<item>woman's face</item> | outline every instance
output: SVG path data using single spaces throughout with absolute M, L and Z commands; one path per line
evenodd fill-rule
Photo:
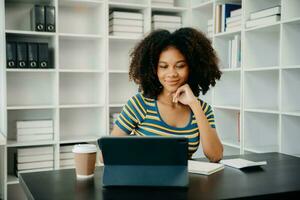
M 165 92 L 172 93 L 176 92 L 176 90 L 187 82 L 189 74 L 189 68 L 184 57 L 180 52 L 179 50 L 174 47 L 170 46 L 161 53 L 159 59 L 157 69 L 157 75 L 159 80 L 162 85 Z

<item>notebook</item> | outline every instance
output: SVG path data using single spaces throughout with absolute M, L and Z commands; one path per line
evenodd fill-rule
M 228 166 L 239 169 L 250 167 L 265 165 L 268 163 L 265 161 L 256 162 L 244 159 L 238 158 L 235 159 L 229 159 L 221 160 L 220 163 L 221 163 Z
M 163 137 L 151 136 L 153 137 L 145 136 L 141 137 L 137 136 L 115 137 L 109 136 L 111 137 L 103 137 L 98 140 L 98 143 L 103 155 L 104 166 L 102 182 L 104 187 L 119 186 L 153 186 L 160 187 L 164 186 L 169 187 L 187 187 L 189 182 L 188 177 L 187 163 L 188 157 L 188 139 L 184 137 Z
M 199 174 L 208 175 L 212 174 L 221 170 L 224 169 L 224 165 L 223 164 L 215 163 L 203 162 L 199 161 L 189 160 L 188 163 L 188 172 L 193 173 Z

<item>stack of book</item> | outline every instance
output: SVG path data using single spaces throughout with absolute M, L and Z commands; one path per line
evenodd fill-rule
M 241 30 L 242 16 L 242 9 L 240 8 L 241 9 L 234 10 L 230 12 L 230 17 L 227 17 L 226 20 L 226 31 L 237 31 Z
M 235 35 L 233 39 L 228 41 L 229 42 L 228 49 L 228 64 L 229 68 L 239 68 L 241 64 L 241 40 L 240 35 Z
M 116 36 L 135 37 L 142 37 L 143 33 L 143 15 L 142 13 L 134 12 L 116 11 L 112 11 L 109 16 L 109 31 L 110 35 Z
M 74 158 L 74 153 L 72 151 L 74 145 L 62 145 L 64 146 L 60 146 L 60 168 L 73 168 L 75 167 Z
M 22 148 L 18 148 L 17 151 L 16 161 L 17 159 L 16 166 L 16 174 L 18 177 L 18 173 L 23 172 L 29 172 L 35 170 L 51 170 L 53 169 L 54 159 L 54 154 L 53 147 L 51 146 L 47 146 L 45 147 L 38 147 Z
M 265 9 L 259 11 L 253 12 L 250 14 L 250 18 L 246 23 L 246 28 L 249 28 L 262 25 L 271 24 L 276 22 L 280 20 L 281 8 L 281 6 L 277 6 L 273 7 Z
M 152 0 L 152 2 L 151 2 L 153 6 L 162 7 L 174 7 L 174 0 Z
M 43 140 L 52 140 L 53 138 L 53 120 L 34 120 L 30 121 L 17 121 L 16 124 L 16 138 L 18 142 L 40 141 Z
M 175 31 L 175 30 L 180 28 L 182 27 L 182 23 L 181 16 L 165 15 L 156 14 L 152 16 L 152 28 L 153 30 L 158 29 L 165 29 L 171 32 Z
M 214 37 L 213 36 L 213 19 L 209 19 L 211 20 L 208 20 L 207 25 L 207 36 L 210 38 Z
M 226 30 L 226 18 L 231 17 L 230 15 L 232 11 L 236 10 L 241 9 L 241 5 L 237 4 L 218 4 L 216 7 L 216 11 L 215 28 L 215 33 L 225 32 Z M 238 13 L 242 11 L 237 11 Z
M 110 131 L 113 129 L 115 122 L 117 119 L 119 115 L 119 113 L 110 113 Z

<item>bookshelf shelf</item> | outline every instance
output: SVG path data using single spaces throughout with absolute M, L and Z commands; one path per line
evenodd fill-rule
M 46 37 L 53 37 L 57 34 L 50 32 L 44 32 L 30 31 L 14 30 L 5 30 L 6 35 L 7 34 L 14 35 L 26 35 L 31 36 Z
M 96 34 L 77 34 L 63 33 L 59 33 L 59 37 L 63 39 L 76 39 L 81 40 L 79 39 L 86 40 L 93 40 L 102 39 L 103 37 L 102 35 Z
M 42 141 L 26 142 L 18 142 L 14 140 L 8 140 L 7 143 L 7 147 L 24 147 L 35 146 L 48 145 L 52 145 L 57 143 L 57 141 L 51 140 L 46 141 Z
M 121 11 L 136 11 L 143 14 L 143 36 L 151 31 L 152 15 L 163 14 L 182 17 L 182 26 L 191 26 L 204 32 L 210 39 L 220 59 L 220 66 L 223 73 L 221 80 L 205 95 L 200 94 L 199 98 L 212 105 L 215 112 L 218 133 L 224 145 L 224 156 L 257 152 L 277 151 L 293 155 L 300 156 L 299 140 L 300 104 L 299 86 L 300 74 L 300 58 L 297 53 L 300 52 L 299 34 L 300 30 L 300 0 L 174 0 L 174 7 L 157 6 L 150 0 L 4 0 L 0 4 L 0 79 L 0 130 L 7 141 L 0 149 L 0 199 L 14 199 L 16 193 L 22 192 L 16 177 L 13 177 L 10 151 L 23 147 L 53 146 L 54 150 L 54 169 L 60 169 L 60 159 L 59 150 L 61 145 L 81 143 L 96 143 L 97 139 L 104 135 L 108 135 L 111 127 L 111 115 L 120 111 L 129 98 L 138 92 L 137 86 L 128 80 L 129 62 L 129 54 L 142 37 L 117 36 L 109 34 L 109 12 L 114 10 Z M 28 42 L 48 42 L 50 60 L 51 69 L 6 69 L 5 41 Z M 52 141 L 16 142 L 15 120 L 38 120 L 40 119 L 52 119 L 54 123 L 54 136 Z M 216 6 L 227 3 L 242 4 L 241 28 L 234 31 L 208 34 L 208 29 L 215 31 Z M 35 4 L 56 6 L 56 32 L 39 32 L 31 30 L 30 11 Z M 281 17 L 280 21 L 249 28 L 245 27 L 252 13 L 281 4 Z M 241 40 L 240 68 L 231 68 L 229 62 L 229 44 L 237 35 Z M 205 157 L 200 146 L 195 157 Z M 212 19 L 212 27 L 208 28 L 208 21 Z
M 34 74 L 34 72 L 41 73 L 52 73 L 57 71 L 54 69 L 6 69 L 7 72 L 31 72 L 29 73 L 33 72 Z
M 7 110 L 31 110 L 46 109 L 53 109 L 56 107 L 53 105 L 36 105 L 34 106 L 9 106 L 8 105 Z

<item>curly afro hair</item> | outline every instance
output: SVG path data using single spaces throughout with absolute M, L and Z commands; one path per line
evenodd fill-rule
M 199 96 L 200 90 L 204 96 L 211 86 L 215 86 L 217 80 L 219 80 L 222 74 L 218 67 L 219 60 L 211 44 L 211 41 L 201 32 L 193 28 L 181 28 L 172 33 L 166 30 L 161 29 L 153 31 L 136 45 L 130 55 L 131 61 L 129 71 L 129 78 L 139 85 L 139 88 L 147 98 L 156 98 L 161 93 L 163 88 L 157 76 L 157 68 L 159 59 L 161 52 L 171 46 L 172 46 L 179 50 L 186 60 L 189 70 L 188 83 L 195 96 Z

